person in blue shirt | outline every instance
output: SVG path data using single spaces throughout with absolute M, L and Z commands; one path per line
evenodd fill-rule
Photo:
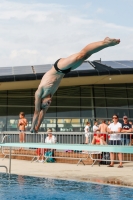
M 130 123 L 128 121 L 128 117 L 127 116 L 123 116 L 123 120 L 121 133 L 124 133 L 121 135 L 121 139 L 122 145 L 129 145 L 131 140 L 129 132 L 130 134 L 132 131 L 132 127 Z

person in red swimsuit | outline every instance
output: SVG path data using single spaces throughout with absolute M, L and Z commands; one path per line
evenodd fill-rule
M 108 144 L 104 141 L 104 137 L 99 134 L 101 133 L 98 133 L 93 137 L 92 144 L 101 145 L 106 145 Z

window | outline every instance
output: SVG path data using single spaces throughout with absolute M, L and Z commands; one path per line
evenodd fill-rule
M 127 98 L 126 88 L 120 88 L 115 87 L 111 88 L 105 88 L 106 93 L 106 97 L 122 98 Z
M 104 98 L 95 98 L 94 101 L 94 106 L 97 107 L 106 107 L 106 99 Z
M 126 107 L 124 108 L 128 107 L 128 104 L 127 99 L 107 99 L 107 107 Z
M 68 108 L 70 107 L 66 108 L 64 107 L 65 108 L 61 108 L 57 107 L 57 117 L 64 117 L 62 118 L 67 117 L 80 117 L 80 108 Z
M 85 117 L 89 118 L 93 116 L 93 109 L 91 108 L 81 108 L 81 117 Z
M 103 119 L 107 118 L 107 109 L 105 108 L 95 108 L 95 112 L 96 118 L 103 118 Z
M 105 91 L 104 87 L 95 87 L 95 85 L 93 90 L 94 92 L 94 97 L 105 97 Z
M 113 115 L 116 114 L 120 117 L 118 118 L 123 118 L 124 114 L 125 115 L 129 116 L 129 112 L 128 109 L 112 108 L 108 108 L 107 110 L 108 114 L 108 118 L 112 118 Z
M 129 108 L 133 108 L 133 99 L 128 99 L 128 102 Z

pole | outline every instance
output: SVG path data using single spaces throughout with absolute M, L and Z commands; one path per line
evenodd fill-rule
M 11 147 L 10 147 L 9 160 L 9 174 L 11 174 Z
M 10 147 L 9 158 L 9 174 L 11 174 L 11 148 L 13 147 Z M 10 139 L 10 144 L 11 142 L 11 137 L 9 137 Z

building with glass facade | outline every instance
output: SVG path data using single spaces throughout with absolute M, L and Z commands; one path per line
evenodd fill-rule
M 102 62 L 95 61 L 93 62 L 84 62 L 80 67 L 66 75 L 63 79 L 58 89 L 53 98 L 51 106 L 47 112 L 40 129 L 40 131 L 45 131 L 49 126 L 55 131 L 69 131 L 79 132 L 84 131 L 85 122 L 90 121 L 92 125 L 95 119 L 96 120 L 100 121 L 100 119 L 111 120 L 113 114 L 118 114 L 121 121 L 123 115 L 127 115 L 132 122 L 133 120 L 133 61 L 112 61 Z M 34 111 L 34 94 L 43 75 L 52 65 L 41 65 L 39 66 L 32 66 L 0 68 L 0 130 L 11 131 L 17 130 L 17 125 L 19 112 L 25 112 L 28 123 L 28 131 L 30 128 Z

